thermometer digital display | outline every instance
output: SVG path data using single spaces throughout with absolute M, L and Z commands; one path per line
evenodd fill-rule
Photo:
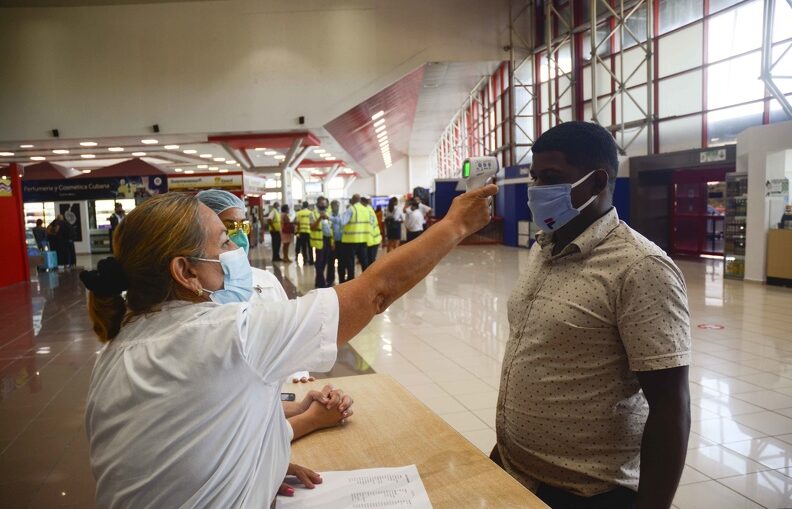
M 474 157 L 464 160 L 462 167 L 462 178 L 465 183 L 467 191 L 484 186 L 490 178 L 496 175 L 499 169 L 498 161 L 496 157 Z

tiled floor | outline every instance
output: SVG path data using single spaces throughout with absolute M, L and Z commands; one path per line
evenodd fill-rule
M 694 422 L 685 472 L 674 504 L 681 509 L 792 507 L 792 291 L 722 279 L 720 262 L 679 261 L 688 282 L 693 324 L 695 359 L 690 372 Z M 82 428 L 84 397 L 97 344 L 91 335 L 84 309 L 85 296 L 72 275 L 44 274 L 27 289 L 20 287 L 0 291 L 0 499 L 2 507 L 92 507 L 93 483 L 87 461 L 87 446 Z M 489 452 L 495 440 L 494 419 L 501 360 L 508 337 L 506 302 L 526 255 L 525 251 L 501 247 L 462 247 L 454 251 L 427 279 L 370 324 L 351 344 L 360 356 L 352 360 L 364 369 L 370 364 L 376 371 L 389 373 L 483 451 Z M 280 270 L 301 292 L 311 289 L 314 268 L 289 264 Z M 699 329 L 698 324 L 721 324 L 723 330 Z

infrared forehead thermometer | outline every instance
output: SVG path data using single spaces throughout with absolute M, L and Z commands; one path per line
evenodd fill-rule
M 462 167 L 462 177 L 465 183 L 467 191 L 481 187 L 485 185 L 489 179 L 496 175 L 499 169 L 498 161 L 496 157 L 473 157 L 465 160 Z

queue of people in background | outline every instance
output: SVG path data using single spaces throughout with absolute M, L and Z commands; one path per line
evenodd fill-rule
M 404 205 L 403 211 L 405 215 L 404 223 L 406 231 L 407 238 L 406 242 L 410 242 L 421 235 L 425 229 L 426 225 L 426 221 L 432 211 L 430 207 L 422 203 L 419 197 L 414 197 Z
M 427 219 L 433 210 L 417 197 L 411 197 L 400 209 L 398 197 L 392 197 L 384 210 L 380 205 L 375 211 L 369 199 L 356 194 L 351 198 L 346 210 L 342 214 L 337 199 L 328 205 L 328 200 L 323 197 L 317 198 L 316 207 L 304 200 L 295 215 L 290 215 L 288 205 L 273 204 L 272 212 L 266 217 L 272 244 L 272 261 L 289 263 L 302 257 L 303 265 L 314 265 L 319 259 L 319 251 L 323 252 L 320 267 L 316 267 L 315 283 L 317 288 L 332 286 L 337 281 L 341 283 L 354 278 L 357 264 L 364 270 L 377 259 L 380 245 L 384 245 L 386 252 L 391 252 L 402 243 L 402 225 L 406 228 L 407 241 L 413 240 L 425 230 Z M 296 241 L 294 258 L 289 255 L 290 245 Z
M 32 230 L 38 248 L 43 251 L 48 250 L 53 251 L 57 253 L 58 265 L 67 268 L 73 267 L 76 263 L 76 253 L 74 243 L 76 239 L 76 232 L 73 226 L 64 218 L 63 214 L 58 214 L 54 220 L 50 222 L 46 228 L 43 227 L 43 220 L 39 219 L 36 221 L 36 225 Z
M 404 215 L 402 211 L 398 206 L 398 197 L 391 197 L 384 213 L 384 222 L 386 233 L 386 246 L 385 244 L 386 253 L 390 252 L 399 247 L 401 241 L 402 225 L 404 221 Z

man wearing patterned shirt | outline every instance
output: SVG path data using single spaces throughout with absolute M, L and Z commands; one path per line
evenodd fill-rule
M 596 124 L 569 121 L 547 131 L 534 143 L 529 202 L 534 222 L 542 228 L 508 305 L 510 336 L 504 358 L 496 416 L 497 444 L 491 457 L 554 509 L 669 508 L 672 502 L 684 464 L 690 425 L 688 374 L 691 347 L 686 288 L 682 273 L 660 248 L 620 221 L 611 201 L 618 167 L 617 149 L 611 134 Z

